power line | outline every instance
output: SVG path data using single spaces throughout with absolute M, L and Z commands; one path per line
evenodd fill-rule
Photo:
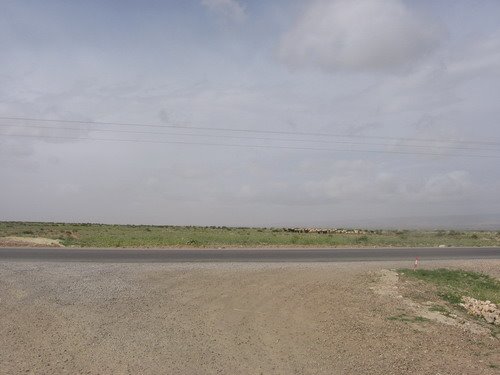
M 271 146 L 267 145 L 251 145 L 237 144 L 217 143 L 199 142 L 177 141 L 142 140 L 110 138 L 73 137 L 59 136 L 30 135 L 22 134 L 6 134 L 0 133 L 0 136 L 48 139 L 71 140 L 79 140 L 100 141 L 117 142 L 140 143 L 169 144 L 192 145 L 208 146 L 231 147 L 247 148 L 270 149 L 278 149 L 301 150 L 318 151 L 341 152 L 377 153 L 390 154 L 414 155 L 437 156 L 447 156 L 479 158 L 491 158 L 500 159 L 500 156 L 494 155 L 486 155 L 468 154 L 454 155 L 439 153 L 402 151 L 392 150 L 377 150 L 355 149 L 343 149 L 321 148 L 290 146 L 283 146 L 275 145 Z
M 178 133 L 168 132 L 146 131 L 141 131 L 117 129 L 85 129 L 69 127 L 34 125 L 18 125 L 0 124 L 0 127 L 29 128 L 40 129 L 68 130 L 77 131 L 81 131 L 83 130 L 97 132 L 122 133 L 131 134 L 163 135 L 172 136 L 192 136 L 197 137 L 220 138 L 233 139 L 256 140 L 291 142 L 320 143 L 325 144 L 337 144 L 363 146 L 375 146 L 402 147 L 429 149 L 437 148 L 451 150 L 478 150 L 497 151 L 494 149 L 487 149 L 476 147 L 462 147 L 442 145 L 425 145 L 405 144 L 375 143 L 344 141 L 322 140 L 291 139 L 266 137 L 242 136 L 219 135 L 209 134 Z
M 105 125 L 116 126 L 139 127 L 168 128 L 213 131 L 220 131 L 244 133 L 278 134 L 283 135 L 297 135 L 304 136 L 327 137 L 355 138 L 372 139 L 381 139 L 399 141 L 434 142 L 443 142 L 443 140 L 418 138 L 359 135 L 308 132 L 286 131 L 263 130 L 247 129 L 238 129 L 219 127 L 208 127 L 173 125 L 165 125 L 138 123 L 107 122 L 80 120 L 66 120 L 50 119 L 19 117 L 12 117 L 0 116 L 0 120 L 29 121 L 61 123 L 69 123 L 93 125 Z M 492 145 L 500 145 L 500 141 L 465 141 L 457 139 L 448 139 L 447 142 L 451 142 L 461 144 Z

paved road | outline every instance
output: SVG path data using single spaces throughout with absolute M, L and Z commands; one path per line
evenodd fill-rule
M 134 262 L 147 263 L 202 262 L 338 262 L 361 261 L 383 261 L 414 260 L 417 256 L 422 260 L 485 259 L 500 259 L 500 247 L 494 248 L 420 248 L 324 249 L 167 249 L 130 249 L 58 248 L 0 248 L 0 261 L 59 262 L 91 262 L 130 263 Z

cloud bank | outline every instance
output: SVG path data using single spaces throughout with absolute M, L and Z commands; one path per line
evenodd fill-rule
M 206 7 L 212 12 L 225 19 L 237 22 L 243 21 L 246 17 L 245 8 L 236 0 L 201 0 L 202 5 Z
M 292 67 L 313 67 L 328 71 L 346 70 L 359 71 L 376 71 L 402 67 L 411 64 L 425 56 L 438 46 L 444 35 L 442 27 L 419 14 L 408 7 L 400 0 L 341 0 L 331 1 L 319 0 L 310 4 L 299 18 L 293 28 L 287 32 L 280 43 L 278 54 L 282 61 Z

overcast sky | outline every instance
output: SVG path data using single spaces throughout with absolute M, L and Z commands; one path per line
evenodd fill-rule
M 500 1 L 480 0 L 343 0 L 319 1 L 173 0 L 169 1 L 97 0 L 75 1 L 1 0 L 0 13 L 0 220 L 61 221 L 147 224 L 265 226 L 295 225 L 336 226 L 455 226 L 477 226 L 500 217 Z M 5 119 L 6 117 L 79 121 L 83 123 Z M 109 125 L 101 122 L 141 125 Z

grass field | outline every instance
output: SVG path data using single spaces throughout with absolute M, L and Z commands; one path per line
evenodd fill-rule
M 292 246 L 331 247 L 432 247 L 441 245 L 452 246 L 500 246 L 500 232 L 482 231 L 442 231 L 376 230 L 364 231 L 344 230 L 337 233 L 306 233 L 292 232 L 284 228 L 253 228 L 207 227 L 160 226 L 49 223 L 19 222 L 0 222 L 0 237 L 16 236 L 25 237 L 41 237 L 60 240 L 64 246 L 91 247 L 259 247 Z
M 468 296 L 483 301 L 488 300 L 500 305 L 500 281 L 486 274 L 462 270 L 441 269 L 431 270 L 425 270 L 421 269 L 416 271 L 405 269 L 399 270 L 400 274 L 404 274 L 404 277 L 418 279 L 427 282 L 436 286 L 439 296 L 446 301 L 456 305 L 460 303 L 462 296 Z

